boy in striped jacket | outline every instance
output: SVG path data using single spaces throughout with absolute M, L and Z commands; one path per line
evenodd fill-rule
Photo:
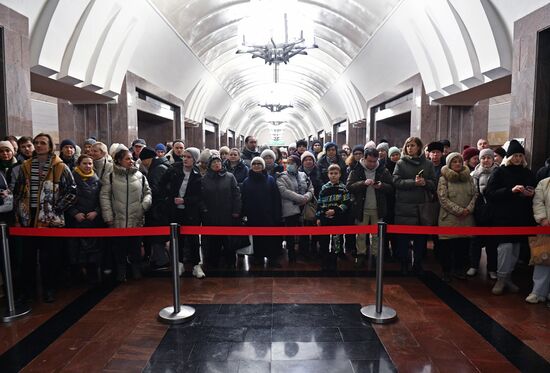
M 328 169 L 329 182 L 323 185 L 319 195 L 317 209 L 317 226 L 334 226 L 346 224 L 346 215 L 348 212 L 351 201 L 350 194 L 340 179 L 342 171 L 337 164 L 331 164 Z M 331 235 L 329 236 L 319 236 L 320 248 L 322 259 L 321 266 L 322 270 L 336 271 L 337 267 L 337 255 L 342 251 L 343 235 Z

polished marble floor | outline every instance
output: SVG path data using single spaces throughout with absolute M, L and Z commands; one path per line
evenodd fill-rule
M 520 294 L 508 294 L 498 297 L 489 294 L 493 283 L 483 273 L 466 281 L 454 281 L 447 285 L 438 278 L 439 269 L 429 257 L 426 275 L 421 277 L 399 277 L 393 264 L 388 264 L 383 301 L 397 311 L 399 320 L 392 324 L 371 326 L 390 358 L 377 361 L 357 359 L 354 351 L 346 347 L 345 325 L 323 325 L 305 322 L 308 318 L 288 317 L 289 325 L 271 324 L 271 340 L 258 329 L 268 329 L 267 323 L 258 325 L 244 317 L 230 322 L 223 316 L 196 320 L 209 330 L 201 334 L 207 345 L 221 346 L 221 357 L 227 361 L 199 362 L 204 349 L 197 344 L 192 346 L 186 361 L 192 371 L 225 372 L 219 366 L 235 371 L 260 371 L 268 366 L 274 371 L 281 365 L 285 365 L 285 371 L 320 371 L 326 367 L 333 367 L 330 371 L 379 371 L 393 366 L 400 372 L 550 372 L 550 309 L 543 304 L 531 305 L 523 301 L 530 289 L 530 267 L 519 267 L 514 276 L 521 289 Z M 27 372 L 140 372 L 156 362 L 165 340 L 179 334 L 176 330 L 158 322 L 157 315 L 160 309 L 172 303 L 169 277 L 150 277 L 116 286 L 89 290 L 79 287 L 62 290 L 54 304 L 34 303 L 31 316 L 0 326 L 0 372 L 22 371 Z M 182 303 L 197 305 L 198 309 L 228 312 L 239 305 L 256 305 L 260 308 L 303 307 L 308 304 L 325 305 L 334 311 L 333 305 L 346 304 L 358 313 L 352 316 L 357 322 L 359 305 L 373 304 L 375 283 L 372 272 L 354 270 L 349 259 L 340 263 L 341 273 L 329 276 L 319 272 L 315 264 L 304 262 L 293 264 L 284 263 L 283 269 L 274 271 L 252 267 L 250 272 L 237 271 L 232 273 L 207 271 L 207 279 L 182 278 Z M 290 341 L 288 354 L 306 354 L 313 366 L 304 370 L 300 360 L 283 358 L 287 353 L 284 343 Z M 340 343 L 337 362 L 324 363 L 321 353 L 336 354 L 335 349 L 323 348 L 327 344 Z M 257 350 L 265 360 L 250 360 L 241 357 L 257 356 Z M 321 341 L 330 337 L 342 338 L 336 342 Z M 222 333 L 212 328 L 219 321 L 222 328 Z M 283 335 L 290 337 L 286 342 L 277 338 Z M 310 347 L 314 337 L 317 347 Z M 361 320 L 361 328 L 369 329 Z M 364 338 L 375 336 L 365 333 Z
M 195 318 L 188 323 L 170 327 L 145 368 L 145 372 L 210 372 L 215 371 L 231 373 L 294 372 L 343 372 L 394 372 L 395 368 L 372 326 L 363 321 L 358 311 L 362 305 L 353 304 L 224 304 L 220 305 L 197 305 Z

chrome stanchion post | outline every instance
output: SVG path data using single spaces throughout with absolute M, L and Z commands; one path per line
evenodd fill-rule
M 0 224 L 2 239 L 4 262 L 4 268 L 6 295 L 8 302 L 8 308 L 2 317 L 2 321 L 6 323 L 21 317 L 30 313 L 31 309 L 29 306 L 23 305 L 15 305 L 13 289 L 13 283 L 11 267 L 11 263 L 8 239 L 8 228 L 5 223 Z
M 383 222 L 378 222 L 378 249 L 376 273 L 376 304 L 367 306 L 361 309 L 361 314 L 371 322 L 381 324 L 388 323 L 394 321 L 397 317 L 396 311 L 389 307 L 383 305 L 383 263 L 384 249 L 386 238 L 386 234 L 387 224 Z
M 176 223 L 170 223 L 170 244 L 172 264 L 173 299 L 173 306 L 169 306 L 162 309 L 159 313 L 159 319 L 160 321 L 173 324 L 182 323 L 191 319 L 195 315 L 195 310 L 193 307 L 180 304 L 180 288 L 179 265 L 179 249 L 178 245 L 179 231 L 179 225 Z

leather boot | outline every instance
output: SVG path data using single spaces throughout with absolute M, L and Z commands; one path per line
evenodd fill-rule
M 501 295 L 504 293 L 504 289 L 506 286 L 506 279 L 502 278 L 498 278 L 497 281 L 492 289 L 492 293 L 495 295 Z

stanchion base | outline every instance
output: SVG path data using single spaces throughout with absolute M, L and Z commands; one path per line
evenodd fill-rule
M 173 324 L 183 323 L 187 321 L 191 320 L 195 313 L 195 309 L 190 306 L 180 305 L 180 312 L 176 313 L 174 311 L 174 307 L 170 306 L 162 309 L 159 313 L 159 320 L 162 322 Z
M 7 309 L 6 311 L 2 317 L 2 322 L 7 323 L 29 314 L 31 312 L 31 308 L 27 306 L 16 306 L 14 312 L 10 313 Z
M 377 314 L 375 305 L 370 305 L 365 307 L 361 308 L 361 314 L 369 321 L 373 323 L 382 324 L 393 322 L 397 319 L 397 315 L 395 310 L 389 307 L 382 306 L 382 312 Z

